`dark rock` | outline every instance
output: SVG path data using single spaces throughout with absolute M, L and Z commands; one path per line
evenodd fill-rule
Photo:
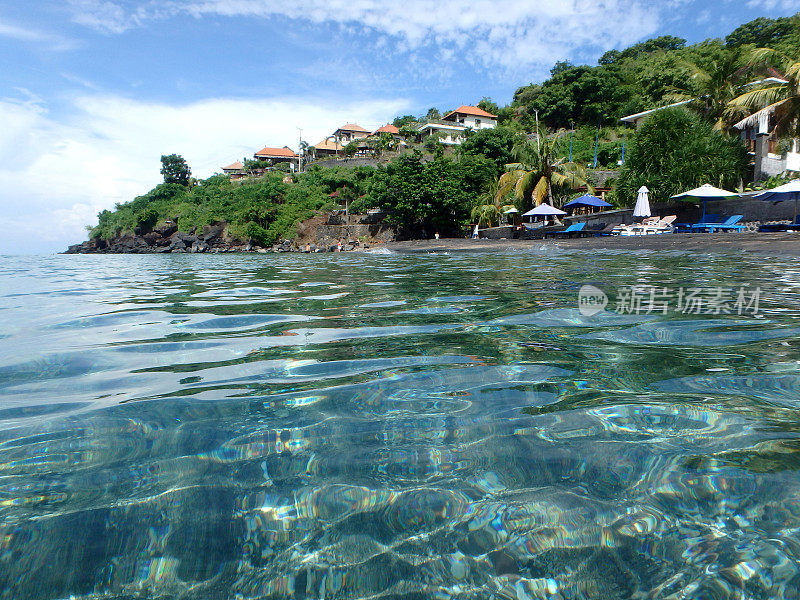
M 177 226 L 175 222 L 171 221 L 167 221 L 162 225 L 153 229 L 153 233 L 155 233 L 163 237 L 169 237 L 174 234 L 177 230 Z
M 216 224 L 208 225 L 204 226 L 202 234 L 203 238 L 207 241 L 215 240 L 221 236 L 225 229 L 225 223 L 214 223 Z

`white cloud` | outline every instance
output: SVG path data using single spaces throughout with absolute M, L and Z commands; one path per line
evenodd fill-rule
M 160 155 L 174 152 L 185 156 L 196 176 L 205 177 L 237 159 L 248 156 L 264 145 L 297 147 L 298 126 L 303 127 L 303 137 L 313 144 L 331 133 L 338 126 L 358 115 L 363 126 L 376 127 L 408 106 L 404 100 L 325 103 L 321 101 L 284 98 L 261 101 L 213 99 L 180 106 L 139 102 L 114 96 L 89 95 L 73 98 L 70 116 L 55 120 L 40 102 L 0 100 L 0 186 L 0 205 L 7 226 L 0 241 L 0 254 L 60 250 L 85 239 L 84 225 L 96 223 L 96 213 L 147 191 L 160 180 Z
M 73 10 L 73 21 L 79 24 L 87 26 L 107 34 L 120 34 L 131 28 L 140 24 L 149 10 L 144 6 L 131 10 L 127 10 L 120 4 L 107 0 L 68 0 L 69 4 Z
M 378 35 L 377 47 L 388 37 L 397 41 L 401 50 L 412 51 L 434 47 L 438 50 L 437 58 L 456 53 L 469 62 L 489 67 L 515 69 L 544 64 L 593 48 L 597 50 L 630 44 L 656 31 L 661 10 L 668 10 L 666 4 L 660 8 L 654 3 L 643 0 L 518 0 L 500 5 L 494 0 L 408 0 L 396 3 L 383 0 L 306 0 L 300 5 L 294 0 L 176 0 L 142 4 L 132 10 L 126 10 L 122 4 L 101 0 L 70 0 L 77 12 L 75 20 L 108 32 L 122 31 L 147 19 L 187 13 L 198 18 L 208 16 L 268 18 L 278 16 L 314 24 L 331 23 L 342 27 L 341 36 L 370 32 Z
M 2 21 L 0 21 L 0 37 L 3 37 L 29 43 L 34 43 L 47 49 L 60 51 L 70 49 L 76 47 L 74 42 L 60 36 Z
M 771 10 L 775 9 L 792 10 L 800 10 L 800 0 L 749 0 L 746 5 L 751 8 L 757 8 Z

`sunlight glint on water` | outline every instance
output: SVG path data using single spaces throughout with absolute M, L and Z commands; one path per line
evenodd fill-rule
M 293 255 L 5 257 L 0 266 L 0 598 L 34 599 L 136 597 L 227 598 L 512 598 L 796 598 L 800 596 L 800 341 L 800 272 L 789 258 L 642 252 L 565 252 L 545 246 L 507 253 Z M 577 290 L 587 282 L 610 292 L 631 285 L 761 287 L 761 315 L 613 314 L 585 317 L 577 309 Z

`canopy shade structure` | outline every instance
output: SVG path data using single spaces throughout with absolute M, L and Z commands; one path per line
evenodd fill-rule
M 737 193 L 717 188 L 709 184 L 703 184 L 702 186 L 673 196 L 670 198 L 681 200 L 700 200 L 710 198 L 734 198 L 739 197 Z
M 738 197 L 737 193 L 728 191 L 720 188 L 715 187 L 709 184 L 704 184 L 697 188 L 672 196 L 671 199 L 687 201 L 702 201 L 702 216 L 705 217 L 706 211 L 706 202 L 709 198 L 722 199 L 732 199 Z
M 572 200 L 564 205 L 564 208 L 579 207 L 611 207 L 611 204 L 595 196 L 589 195 L 585 195 Z
M 503 211 L 503 214 L 515 214 L 521 212 L 515 207 L 513 207 L 505 211 Z
M 542 204 L 523 214 L 522 216 L 555 216 L 566 215 L 567 213 L 559 209 L 553 207 L 546 203 L 542 203 Z
M 646 186 L 642 186 L 638 191 L 637 195 L 637 199 L 633 214 L 634 217 L 647 217 L 651 216 L 651 211 L 649 203 L 649 190 Z
M 772 189 L 763 192 L 754 196 L 755 198 L 767 201 L 778 202 L 786 200 L 794 200 L 794 217 L 793 222 L 797 224 L 798 210 L 798 202 L 800 199 L 800 179 L 796 179 Z

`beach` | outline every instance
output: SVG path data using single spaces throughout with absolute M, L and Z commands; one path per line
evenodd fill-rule
M 652 250 L 681 251 L 701 253 L 731 252 L 740 251 L 775 255 L 796 256 L 800 255 L 800 233 L 787 232 L 785 233 L 724 233 L 670 234 L 626 237 L 616 236 L 537 240 L 491 239 L 471 239 L 453 238 L 434 240 L 412 240 L 388 243 L 385 247 L 398 253 L 415 253 L 480 250 L 482 251 L 539 248 L 549 246 L 572 250 L 580 249 L 603 250 Z

